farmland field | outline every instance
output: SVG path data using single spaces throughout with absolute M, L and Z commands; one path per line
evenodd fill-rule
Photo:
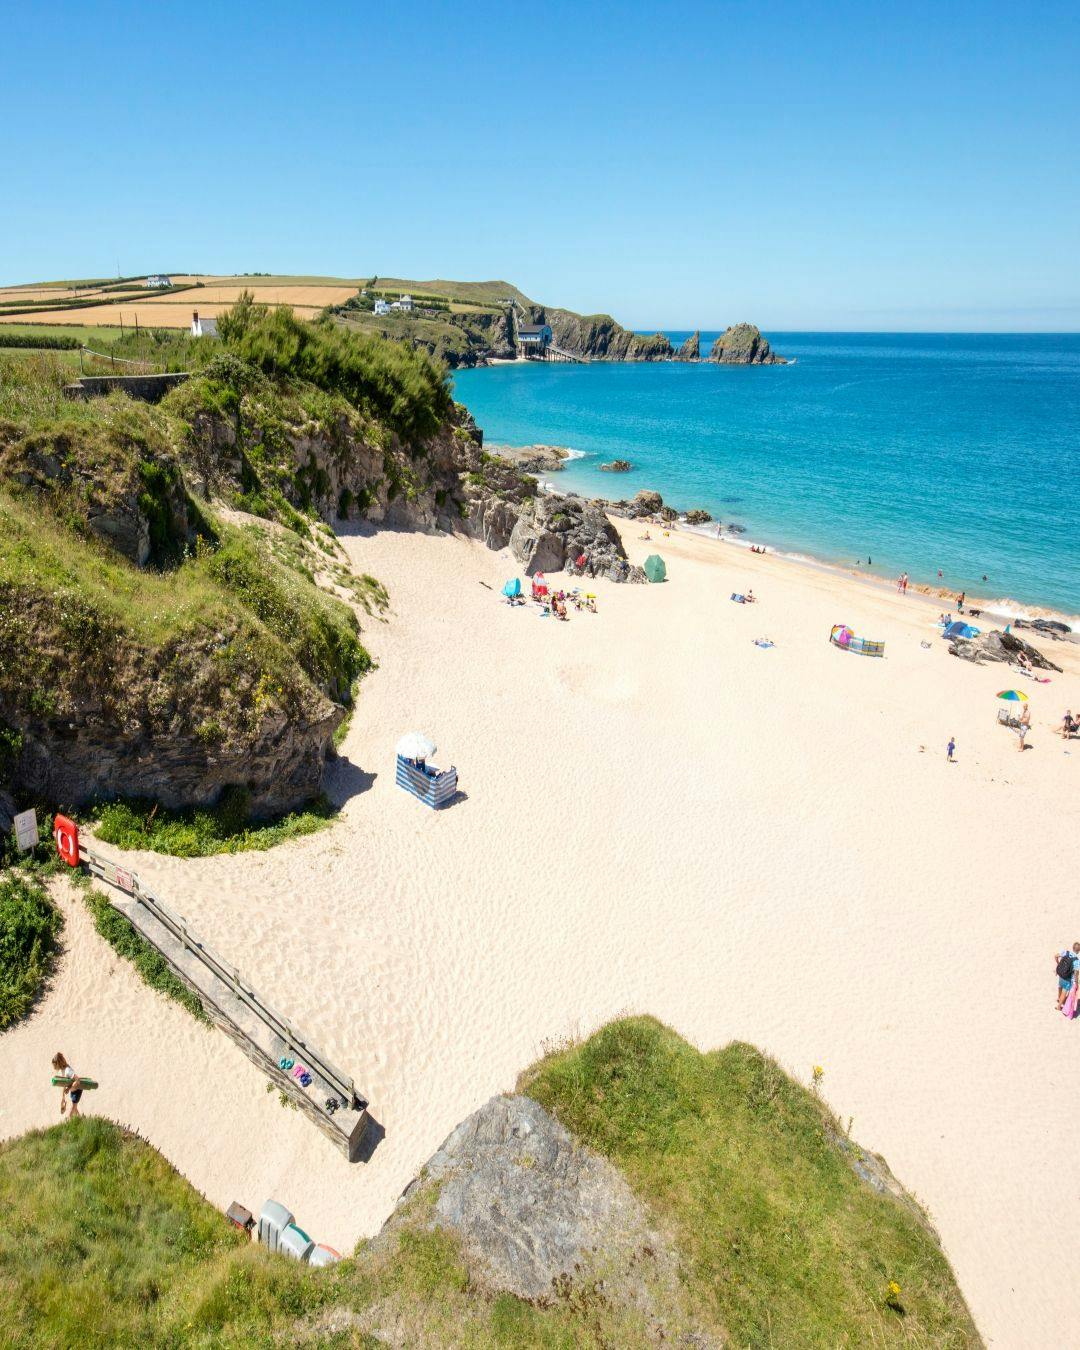
M 48 301 L 59 303 L 76 299 L 73 289 L 60 283 L 24 284 L 0 289 L 0 306 L 39 305 L 30 313 L 0 314 L 0 323 L 24 326 L 28 321 L 68 330 L 81 328 L 92 314 L 96 326 L 132 326 L 184 328 L 189 325 L 193 309 L 205 317 L 216 317 L 237 300 L 243 291 L 250 288 L 261 303 L 292 306 L 299 317 L 312 319 L 327 305 L 343 303 L 355 294 L 361 282 L 332 278 L 268 276 L 258 277 L 170 274 L 175 285 L 196 287 L 177 294 L 167 290 L 157 294 L 135 293 L 125 299 L 124 293 L 103 291 L 102 286 L 119 284 L 107 282 L 80 287 L 79 299 L 102 301 L 115 297 L 114 302 L 86 307 L 49 308 Z M 133 290 L 137 292 L 140 282 L 132 282 Z

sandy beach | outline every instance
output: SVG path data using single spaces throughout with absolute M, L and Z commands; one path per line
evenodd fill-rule
M 880 1153 L 929 1210 L 983 1335 L 995 1347 L 1054 1344 L 1080 1314 L 1080 1288 L 1067 1235 L 1075 1197 L 1076 1112 L 1070 1090 L 1080 1058 L 1080 1028 L 1055 1014 L 1052 951 L 1080 938 L 1074 843 L 1080 835 L 1080 743 L 1057 735 L 1063 710 L 1080 706 L 1080 645 L 1029 637 L 1066 671 L 1047 684 L 1020 681 L 1033 706 L 1028 750 L 995 721 L 995 692 L 1019 681 L 1003 666 L 976 667 L 950 657 L 932 625 L 939 607 L 846 577 L 683 533 L 642 542 L 638 526 L 619 522 L 633 562 L 658 550 L 670 568 L 664 586 L 594 585 L 600 610 L 562 623 L 501 601 L 513 560 L 457 538 L 359 530 L 343 539 L 355 566 L 387 584 L 392 604 L 384 622 L 367 620 L 365 640 L 378 659 L 327 787 L 343 808 L 331 829 L 268 853 L 185 861 L 148 854 L 123 855 L 158 892 L 358 1080 L 386 1134 L 368 1163 L 349 1165 L 299 1113 L 282 1108 L 236 1047 L 151 991 L 97 938 L 83 904 L 58 882 L 68 947 L 50 992 L 28 1022 L 0 1037 L 0 1072 L 15 1088 L 0 1101 L 0 1137 L 57 1120 L 47 1061 L 56 1048 L 103 1084 L 83 1105 L 136 1127 L 216 1204 L 282 1199 L 312 1236 L 343 1250 L 379 1228 L 408 1180 L 458 1121 L 513 1080 L 550 1043 L 586 1033 L 621 1011 L 652 1012 L 705 1049 L 744 1039 L 772 1053 L 802 1081 L 821 1063 L 824 1095 L 861 1144 Z M 464 799 L 437 815 L 394 787 L 394 743 L 409 729 L 427 732 L 459 771 Z M 826 640 L 834 622 L 886 643 L 884 661 L 840 652 Z M 740 607 L 728 595 L 751 588 L 760 602 Z M 944 762 L 948 738 L 957 738 L 957 763 Z

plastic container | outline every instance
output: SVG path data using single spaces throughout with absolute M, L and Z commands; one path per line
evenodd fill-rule
M 280 1235 L 277 1248 L 281 1254 L 289 1256 L 299 1261 L 307 1260 L 314 1247 L 314 1243 L 307 1234 L 293 1223 L 290 1223 Z
M 314 1267 L 325 1267 L 336 1263 L 341 1260 L 341 1254 L 335 1250 L 323 1244 L 316 1244 L 308 1256 L 308 1264 Z
M 292 1224 L 294 1216 L 283 1204 L 269 1199 L 261 1210 L 258 1223 L 258 1240 L 272 1251 L 278 1251 L 283 1233 Z

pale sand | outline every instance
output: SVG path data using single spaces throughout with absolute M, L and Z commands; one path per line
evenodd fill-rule
M 510 559 L 454 539 L 384 532 L 345 539 L 356 565 L 389 585 L 393 613 L 366 633 L 382 667 L 369 677 L 330 788 L 348 800 L 333 829 L 271 853 L 190 861 L 127 854 L 149 882 L 359 1080 L 387 1134 L 370 1163 L 349 1166 L 300 1114 L 283 1110 L 235 1048 L 147 990 L 96 939 L 77 905 L 68 922 L 73 951 L 36 1016 L 0 1040 L 0 1079 L 19 1088 L 0 1099 L 0 1135 L 54 1119 L 47 1058 L 56 1047 L 105 1084 L 87 1106 L 135 1124 L 217 1204 L 283 1199 L 311 1234 L 343 1250 L 381 1224 L 403 1186 L 450 1129 L 557 1038 L 586 1033 L 621 1011 L 651 1011 L 707 1049 L 739 1037 L 772 1052 L 803 1081 L 822 1063 L 825 1095 L 860 1143 L 881 1153 L 932 1213 L 982 1332 L 997 1346 L 1053 1344 L 1080 1313 L 1072 1247 L 1080 1028 L 1055 1014 L 1051 951 L 1080 937 L 1075 887 L 1080 741 L 1064 744 L 1049 728 L 1080 703 L 1080 647 L 1043 643 L 1070 673 L 1034 686 L 1031 750 L 995 724 L 995 692 L 1016 679 L 1000 667 L 976 668 L 947 656 L 925 601 L 689 535 L 643 542 L 624 530 L 636 561 L 656 548 L 669 560 L 669 583 L 645 588 L 595 584 L 601 610 L 561 624 L 500 602 Z M 439 764 L 456 762 L 467 799 L 436 816 L 393 786 L 393 744 L 414 727 L 440 742 Z M 884 662 L 840 652 L 826 642 L 834 621 L 888 643 Z M 730 604 L 728 593 L 750 587 L 762 598 L 754 607 Z M 943 762 L 949 734 L 958 738 L 958 764 Z M 779 646 L 761 651 L 750 640 L 767 633 Z

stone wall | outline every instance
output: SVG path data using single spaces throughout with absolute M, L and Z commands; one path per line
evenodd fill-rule
M 173 388 L 190 378 L 188 373 L 176 372 L 161 374 L 90 376 L 83 376 L 73 384 L 65 386 L 64 393 L 69 399 L 80 400 L 104 396 L 117 389 L 126 393 L 132 398 L 149 403 L 157 403 Z

